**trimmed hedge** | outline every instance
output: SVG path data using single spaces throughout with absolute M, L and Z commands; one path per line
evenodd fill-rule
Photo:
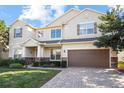
M 0 59 L 0 66 L 9 67 L 10 64 L 14 63 L 18 63 L 22 65 L 25 65 L 25 61 L 21 59 Z
M 62 67 L 64 68 L 67 67 L 67 61 L 62 61 L 61 66 Z
M 59 61 L 44 61 L 42 62 L 33 62 L 33 66 L 36 67 L 40 66 L 47 67 L 60 67 L 61 62 Z
M 41 66 L 40 65 L 40 62 L 33 62 L 32 66 L 37 67 Z
M 61 61 L 51 61 L 52 65 L 53 63 L 55 67 L 60 67 L 61 65 Z
M 32 66 L 37 67 L 41 67 L 39 66 L 44 67 L 67 67 L 67 62 L 65 61 L 45 61 L 41 62 L 33 62 Z
M 9 65 L 10 68 L 14 68 L 19 69 L 23 68 L 23 65 L 19 63 L 13 63 Z
M 21 59 L 11 59 L 12 63 L 19 63 L 23 65 L 25 65 L 26 61 L 25 63 L 25 60 Z
M 0 66 L 8 67 L 10 63 L 10 60 L 8 59 L 3 59 L 5 60 L 1 59 L 0 60 Z

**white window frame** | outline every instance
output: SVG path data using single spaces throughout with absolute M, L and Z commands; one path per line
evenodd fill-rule
M 61 61 L 61 49 L 51 49 L 52 52 L 52 50 L 55 51 L 55 59 L 52 59 L 51 56 L 51 51 L 50 54 L 50 61 Z M 60 52 L 60 59 L 56 59 L 56 51 L 59 50 Z
M 51 29 L 51 39 L 56 40 L 57 39 L 61 39 L 62 37 L 62 29 L 60 28 L 55 28 L 55 29 Z M 56 29 L 60 29 L 61 31 L 61 36 L 59 37 L 52 38 L 52 30 L 56 30 Z
M 37 34 L 38 38 L 42 38 L 43 36 L 43 30 L 39 30 L 38 32 L 37 30 Z
M 94 33 L 87 34 L 87 24 L 93 23 L 94 25 L 95 21 L 90 21 L 92 22 L 80 22 L 79 25 L 86 25 L 86 34 L 79 34 L 79 36 L 86 35 L 91 35 L 96 34 L 95 31 L 94 32 L 95 26 L 93 30 Z M 80 28 L 79 29 L 80 31 Z M 80 33 L 80 32 L 79 31 L 79 33 Z
M 23 28 L 21 27 L 17 27 L 15 28 L 14 29 L 14 38 L 22 38 L 23 30 Z M 16 33 L 17 28 L 18 29 L 22 29 L 21 34 L 21 36 L 17 36 Z
M 22 52 L 23 52 L 21 48 L 17 48 L 19 49 L 14 49 L 14 58 L 22 58 Z

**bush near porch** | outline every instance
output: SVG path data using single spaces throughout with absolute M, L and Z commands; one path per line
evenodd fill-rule
M 0 67 L 5 67 L 18 68 L 23 68 L 25 64 L 25 61 L 21 59 L 0 59 Z
M 67 67 L 67 62 L 65 61 L 42 61 L 40 62 L 33 62 L 33 66 L 36 67 Z
M 0 59 L 0 67 L 4 67 L 17 68 L 21 68 L 22 66 L 22 68 L 26 67 L 26 61 L 22 59 Z M 67 62 L 65 61 L 43 61 L 39 62 L 33 62 L 32 66 L 33 65 L 35 67 L 67 67 Z

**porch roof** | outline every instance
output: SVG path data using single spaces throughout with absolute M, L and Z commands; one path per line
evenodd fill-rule
M 84 42 L 89 41 L 93 41 L 97 39 L 95 38 L 83 38 L 79 39 L 67 39 L 57 40 L 45 41 L 38 41 L 41 43 L 45 43 L 49 44 L 56 43 L 62 43 L 75 42 L 82 42 L 86 41 Z

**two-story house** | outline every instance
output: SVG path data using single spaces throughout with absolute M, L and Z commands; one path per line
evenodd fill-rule
M 61 16 L 50 23 L 46 26 L 42 28 L 35 28 L 19 20 L 17 20 L 11 25 L 10 32 L 9 52 L 9 57 L 14 58 L 24 58 L 46 60 L 51 60 L 49 61 L 58 60 L 66 60 L 68 64 L 68 66 L 83 67 L 111 67 L 111 63 L 114 61 L 112 60 L 117 58 L 115 53 L 109 48 L 98 48 L 93 44 L 96 39 L 97 36 L 98 38 L 101 34 L 97 26 L 101 22 L 98 17 L 103 15 L 105 14 L 91 9 L 85 9 L 81 11 L 75 9 L 71 9 Z

